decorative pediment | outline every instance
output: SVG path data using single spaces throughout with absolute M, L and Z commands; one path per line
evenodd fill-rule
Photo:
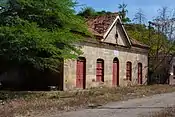
M 122 23 L 119 15 L 117 14 L 119 13 L 110 13 L 112 14 L 108 14 L 91 18 L 87 20 L 87 23 L 89 27 L 89 31 L 91 31 L 97 38 L 98 36 L 99 41 L 114 44 L 128 47 L 135 46 L 139 47 L 143 46 L 146 47 L 146 45 L 139 43 L 139 42 L 129 38 L 129 37 L 125 29 L 123 24 Z M 138 43 L 135 43 L 136 42 Z

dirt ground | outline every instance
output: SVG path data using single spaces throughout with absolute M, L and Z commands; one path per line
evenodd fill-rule
M 155 112 L 153 112 L 152 111 L 151 116 L 146 114 L 144 114 L 146 115 L 141 117 L 175 117 L 175 105 L 174 106 L 170 107 L 168 107 L 159 111 Z M 174 105 L 175 103 L 175 101 L 174 103 L 173 101 Z
M 161 94 L 147 97 L 143 98 L 135 99 L 131 99 L 127 101 L 122 101 L 109 103 L 103 106 L 98 107 L 93 109 L 85 109 L 78 111 L 74 112 L 60 113 L 56 115 L 52 116 L 46 116 L 49 117 L 145 117 L 153 117 L 155 116 L 154 113 L 159 112 L 163 109 L 165 108 L 172 107 L 175 105 L 175 92 L 173 93 Z M 163 117 L 170 117 L 168 116 L 160 116 Z M 168 96 L 168 100 L 167 98 Z
M 93 108 L 110 103 L 110 102 L 125 101 L 129 99 L 140 98 L 157 94 L 159 94 L 171 92 L 175 92 L 175 87 L 166 85 L 153 85 L 149 86 L 141 86 L 127 87 L 109 88 L 105 87 L 95 88 L 84 90 L 69 91 L 61 92 L 56 91 L 46 92 L 14 92 L 0 91 L 0 116 L 4 117 L 25 116 L 23 117 L 30 116 L 36 117 L 43 116 L 49 116 L 69 111 L 76 111 L 90 107 Z

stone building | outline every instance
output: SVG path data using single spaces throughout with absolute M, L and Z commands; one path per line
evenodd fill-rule
M 117 13 L 100 16 L 90 19 L 87 22 L 89 27 L 89 31 L 91 31 L 94 36 L 93 37 L 87 37 L 83 42 L 75 44 L 82 49 L 83 53 L 77 60 L 69 60 L 65 61 L 60 67 L 60 74 L 51 73 L 46 70 L 43 72 L 38 72 L 32 69 L 29 69 L 30 72 L 25 71 L 25 69 L 21 68 L 12 68 L 3 74 L 0 75 L 0 82 L 2 82 L 4 86 L 9 86 L 14 88 L 13 84 L 18 87 L 21 87 L 30 90 L 29 88 L 34 88 L 39 89 L 44 87 L 53 86 L 58 86 L 58 90 L 67 90 L 77 88 L 83 89 L 88 88 L 95 87 L 103 85 L 111 87 L 114 86 L 118 86 L 139 85 L 147 83 L 148 61 L 148 53 L 149 47 L 135 40 L 129 38 L 122 23 Z M 26 74 L 30 76 L 26 78 Z M 27 74 L 32 73 L 34 74 Z
M 170 72 L 169 83 L 171 85 L 175 85 L 175 56 L 172 60 L 170 68 Z
M 77 60 L 70 60 L 64 61 L 63 87 L 64 90 L 78 88 L 83 89 L 87 88 L 100 86 L 102 85 L 111 87 L 114 86 L 142 85 L 147 83 L 148 63 L 148 53 L 149 47 L 133 39 L 129 38 L 123 24 L 122 23 L 120 18 L 117 13 L 105 15 L 89 19 L 87 22 L 90 30 L 94 35 L 95 38 L 87 37 L 85 41 L 76 45 L 82 49 L 83 53 Z

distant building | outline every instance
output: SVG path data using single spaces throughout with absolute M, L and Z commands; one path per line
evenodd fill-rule
M 171 64 L 170 71 L 169 84 L 171 85 L 175 85 L 175 56 L 172 60 Z

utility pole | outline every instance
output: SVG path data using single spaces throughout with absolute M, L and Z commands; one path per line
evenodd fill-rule
M 156 61 L 158 61 L 159 55 L 159 50 L 160 38 L 160 25 L 158 25 L 158 37 L 157 44 L 156 57 Z
M 151 58 L 150 53 L 149 51 L 148 58 L 148 83 L 149 85 L 152 81 L 152 72 L 154 72 L 150 70 L 150 60 L 151 60 L 150 56 Z M 148 28 L 149 32 L 149 38 L 148 36 L 149 40 L 149 47 L 151 44 L 151 25 L 155 26 L 160 26 L 150 21 L 147 23 L 149 24 Z M 158 28 L 158 33 L 159 31 L 159 27 Z M 158 51 L 157 54 L 158 56 Z M 159 36 L 159 33 L 158 34 Z M 157 56 L 156 57 L 157 59 Z
M 148 56 L 148 79 L 147 80 L 149 85 L 151 82 L 151 74 L 152 76 L 150 69 L 150 54 L 149 56 L 150 52 L 149 51 Z M 149 40 L 149 47 L 151 44 L 151 21 L 148 22 L 149 24 L 148 28 L 149 32 L 149 38 L 148 36 Z
M 149 27 L 148 25 L 149 31 L 149 45 L 152 45 L 150 44 L 151 38 L 151 30 L 150 32 L 151 28 L 151 21 L 147 22 L 149 23 Z

